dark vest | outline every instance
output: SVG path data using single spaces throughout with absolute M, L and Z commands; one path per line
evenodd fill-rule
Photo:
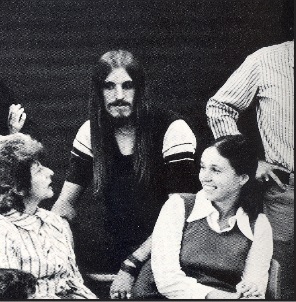
M 205 217 L 203 219 L 185 223 L 180 255 L 180 261 L 182 269 L 187 275 L 196 279 L 198 283 L 214 287 L 222 290 L 234 292 L 236 284 L 240 282 L 245 265 L 245 261 L 247 257 L 252 241 L 242 234 L 236 223 L 232 230 L 221 234 L 217 233 L 210 228 Z M 196 194 L 182 194 L 185 204 L 186 221 L 192 210 Z
M 209 228 L 206 218 L 188 223 L 185 222 L 180 254 L 180 263 L 183 270 L 187 276 L 195 278 L 199 283 L 229 292 L 236 292 L 235 288 L 236 284 L 240 282 L 246 259 L 252 242 L 242 234 L 237 225 L 230 231 L 219 234 Z M 149 259 L 143 266 L 133 289 L 133 297 L 141 299 L 164 299 L 165 297 L 160 294 L 157 289 L 155 284 L 151 267 L 151 260 Z M 185 221 L 187 220 L 193 208 L 195 202 L 196 194 L 184 193 L 179 195 L 184 199 L 185 213 Z M 251 223 L 252 231 L 255 224 Z

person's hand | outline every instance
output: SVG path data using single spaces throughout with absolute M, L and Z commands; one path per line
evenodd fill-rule
M 110 298 L 113 299 L 130 299 L 131 297 L 132 287 L 134 283 L 135 279 L 135 278 L 128 273 L 124 271 L 120 270 L 114 279 L 111 286 L 110 291 Z
M 244 281 L 239 282 L 236 287 L 237 292 L 241 295 L 241 298 L 239 299 L 260 299 L 264 298 L 261 292 L 258 288 L 258 287 L 255 283 Z
M 8 120 L 8 125 L 9 133 L 12 134 L 17 133 L 21 130 L 24 125 L 26 118 L 26 113 L 24 112 L 24 108 L 19 104 L 16 105 L 12 104 L 9 109 Z
M 273 171 L 274 170 L 279 170 L 290 173 L 289 172 L 289 170 L 279 166 L 267 162 L 259 159 L 258 166 L 256 173 L 256 176 L 257 180 L 264 182 L 264 181 L 268 181 L 271 179 L 272 179 L 277 183 L 280 188 L 284 189 L 284 185 L 281 181 Z

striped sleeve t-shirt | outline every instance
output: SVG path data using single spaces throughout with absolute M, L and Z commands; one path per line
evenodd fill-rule
M 177 166 L 178 163 L 193 163 L 197 144 L 195 135 L 187 123 L 182 119 L 177 119 L 170 124 L 165 133 L 161 150 L 164 163 L 167 164 L 174 164 Z M 74 140 L 71 153 L 70 168 L 67 174 L 67 180 L 73 183 L 83 186 L 87 186 L 92 178 L 92 166 L 93 154 L 91 145 L 90 130 L 90 122 L 88 119 L 80 128 Z

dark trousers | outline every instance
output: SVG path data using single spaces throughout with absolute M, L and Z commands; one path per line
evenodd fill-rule
M 294 299 L 294 273 L 295 275 L 294 266 L 294 177 L 290 177 L 289 184 L 286 185 L 286 189 L 282 190 L 275 184 L 269 187 L 266 192 L 264 202 L 264 212 L 267 216 L 271 224 L 273 230 L 274 246 L 274 253 L 273 257 L 281 264 L 281 279 L 282 299 Z

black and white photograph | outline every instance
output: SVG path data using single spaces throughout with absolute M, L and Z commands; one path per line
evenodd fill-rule
M 259 300 L 295 301 L 294 206 L 294 0 L 0 0 L 0 300 L 120 300 Z

